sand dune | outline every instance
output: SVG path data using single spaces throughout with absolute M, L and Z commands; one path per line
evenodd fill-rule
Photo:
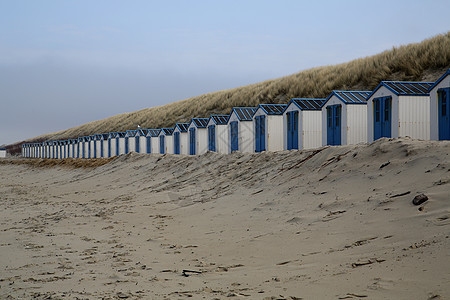
M 213 153 L 192 157 L 168 155 L 149 155 L 133 153 L 119 157 L 102 166 L 85 168 L 16 164 L 12 161 L 0 165 L 0 268 L 0 298 L 77 299 L 272 299 L 449 299 L 450 290 L 450 142 L 417 141 L 408 139 L 382 139 L 368 145 L 329 147 L 306 151 L 288 151 L 276 153 L 220 155 Z M 424 193 L 429 200 L 418 206 L 412 204 L 413 197 Z

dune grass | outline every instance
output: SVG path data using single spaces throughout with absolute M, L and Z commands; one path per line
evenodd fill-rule
M 357 59 L 343 64 L 313 68 L 291 75 L 246 86 L 205 94 L 165 105 L 117 115 L 101 120 L 94 121 L 83 125 L 29 139 L 24 142 L 35 142 L 49 140 L 61 140 L 105 132 L 123 131 L 136 128 L 139 123 L 142 128 L 155 128 L 170 127 L 179 122 L 189 122 L 192 117 L 208 117 L 212 114 L 229 114 L 233 106 L 255 106 L 261 103 L 287 103 L 290 98 L 300 97 L 317 98 L 326 98 L 332 90 L 373 90 L 383 80 L 421 80 L 434 81 L 450 67 L 450 31 L 421 42 L 393 48 L 373 56 Z

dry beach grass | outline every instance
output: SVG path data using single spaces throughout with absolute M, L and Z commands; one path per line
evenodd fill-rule
M 0 298 L 75 299 L 242 299 L 448 299 L 450 295 L 450 204 L 450 142 L 419 141 L 407 139 L 381 139 L 374 143 L 274 153 L 221 155 L 213 153 L 197 156 L 129 154 L 118 157 L 103 165 L 89 168 L 43 167 L 8 162 L 0 166 L 0 270 Z M 417 194 L 426 194 L 429 199 L 418 207 L 410 203 Z

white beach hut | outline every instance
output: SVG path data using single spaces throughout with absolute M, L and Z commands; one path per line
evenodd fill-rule
M 322 107 L 322 145 L 342 145 L 355 144 L 363 142 L 367 142 L 367 97 L 372 93 L 369 91 L 333 91 L 328 97 Z
M 430 89 L 430 138 L 433 140 L 450 140 L 450 69 L 448 69 L 445 74 L 438 79 L 432 86 Z
M 147 142 L 146 144 L 148 130 L 146 129 L 138 129 L 135 136 L 135 151 L 139 153 L 147 153 Z
M 94 145 L 93 154 L 93 158 L 98 158 L 102 157 L 102 135 L 100 134 L 96 134 L 95 133 L 94 138 L 93 147 Z
M 6 156 L 6 148 L 4 147 L 0 147 L 0 158 L 5 158 Z
M 148 129 L 146 137 L 146 141 L 147 149 L 146 147 L 147 152 L 145 153 L 159 153 L 160 150 L 159 145 L 159 136 L 161 129 Z
M 126 132 L 116 132 L 116 155 L 121 155 L 127 153 L 125 152 L 126 148 Z
M 288 105 L 283 104 L 259 104 L 253 116 L 254 130 L 254 152 L 271 151 L 279 151 L 283 150 L 283 112 Z
M 178 154 L 187 155 L 189 147 L 187 146 L 189 145 L 188 132 L 189 123 L 177 123 L 174 128 L 173 136 L 174 140 L 174 154 Z
M 430 105 L 429 88 L 434 84 L 431 82 L 416 82 L 394 81 L 382 81 L 369 96 L 367 100 L 367 141 L 371 142 L 382 137 L 394 138 L 408 136 L 412 138 L 430 140 Z
M 229 153 L 228 152 L 228 131 L 227 129 L 228 115 L 211 115 L 208 121 L 207 127 L 208 129 L 208 150 L 214 152 L 225 154 Z
M 69 139 L 68 142 L 68 147 L 67 154 L 68 158 L 73 158 L 74 156 L 74 144 L 73 139 Z
M 283 126 L 284 130 L 284 150 L 301 149 L 310 149 L 322 146 L 322 116 L 321 107 L 325 101 L 325 99 L 301 99 L 296 98 L 291 99 L 283 113 L 284 122 Z
M 126 131 L 125 140 L 125 153 L 135 152 L 139 152 L 137 151 L 136 150 L 136 137 L 137 131 L 135 130 L 128 130 Z
M 159 141 L 159 153 L 162 154 L 173 154 L 174 147 L 173 140 L 173 128 L 162 128 L 160 132 L 158 137 Z
M 228 130 L 228 137 L 229 153 L 236 151 L 247 153 L 254 153 L 254 132 L 253 119 L 252 117 L 256 110 L 256 107 L 234 107 L 231 112 L 227 122 Z
M 206 153 L 208 150 L 208 134 L 207 130 L 208 118 L 193 118 L 189 124 L 188 128 L 189 146 L 189 155 L 200 155 Z
M 117 139 L 116 140 L 117 133 L 115 132 L 110 132 L 108 135 L 108 142 L 107 153 L 107 157 L 112 157 L 117 156 L 117 145 L 116 147 Z

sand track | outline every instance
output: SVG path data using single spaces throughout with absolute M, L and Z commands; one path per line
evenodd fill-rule
M 3 160 L 0 166 L 0 298 L 75 299 L 242 299 L 447 299 L 450 295 L 450 142 L 429 142 L 406 139 L 383 139 L 368 145 L 329 147 L 307 151 L 291 151 L 275 153 L 222 155 L 211 153 L 196 157 L 130 154 L 107 161 L 34 162 L 30 160 Z M 412 199 L 423 192 L 430 199 L 418 207 L 412 204 Z

